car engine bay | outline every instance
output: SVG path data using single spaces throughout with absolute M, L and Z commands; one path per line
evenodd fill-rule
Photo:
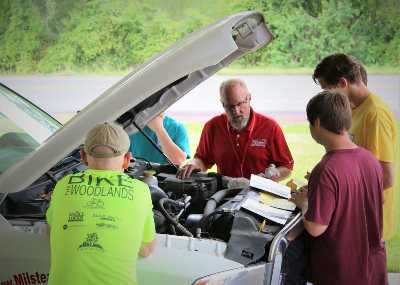
M 253 190 L 250 186 L 227 188 L 230 177 L 225 177 L 215 173 L 194 173 L 191 177 L 182 180 L 175 177 L 176 167 L 151 163 L 144 160 L 137 159 L 131 163 L 126 172 L 130 177 L 138 179 L 148 184 L 152 199 L 155 224 L 157 233 L 223 241 L 227 243 L 225 257 L 245 265 L 266 261 L 272 240 L 284 226 L 268 220 L 241 207 L 243 202 Z M 47 172 L 30 186 L 22 191 L 16 193 L 0 194 L 0 212 L 16 230 L 34 233 L 42 233 L 46 228 L 45 214 L 51 199 L 51 193 L 57 181 L 66 175 L 85 170 L 85 166 L 79 157 L 79 149 L 77 149 Z M 295 212 L 293 212 L 289 221 L 295 217 Z

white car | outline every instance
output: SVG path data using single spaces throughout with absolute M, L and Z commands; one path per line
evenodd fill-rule
M 46 230 L 45 214 L 48 204 L 45 194 L 51 191 L 58 180 L 65 175 L 85 169 L 77 154 L 86 132 L 96 124 L 106 121 L 116 121 L 122 125 L 129 134 L 137 131 L 200 83 L 233 61 L 268 44 L 272 38 L 262 15 L 256 12 L 244 12 L 226 18 L 187 37 L 129 74 L 101 95 L 64 126 L 30 102 L 3 85 L 0 88 L 0 284 L 14 285 L 47 284 L 50 260 L 48 236 Z M 240 206 L 251 190 L 247 188 L 217 191 L 224 188 L 224 177 L 200 173 L 184 181 L 174 178 L 174 166 L 152 165 L 143 161 L 137 161 L 127 170 L 130 176 L 141 178 L 144 170 L 151 168 L 157 171 L 158 185 L 151 185 L 157 231 L 157 247 L 153 255 L 138 262 L 138 284 L 196 284 L 280 284 L 282 255 L 287 245 L 286 235 L 300 220 L 300 214 L 293 214 L 285 225 L 273 224 L 266 230 L 262 229 L 260 216 L 243 210 Z

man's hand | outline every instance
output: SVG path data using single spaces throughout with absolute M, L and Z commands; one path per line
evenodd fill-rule
M 280 177 L 280 173 L 279 171 L 274 164 L 270 164 L 265 170 L 264 174 L 266 178 L 276 181 L 278 181 Z
M 294 192 L 292 192 L 292 196 L 290 199 L 290 201 L 294 202 L 298 208 L 302 210 L 303 214 L 307 211 L 308 207 L 308 186 L 303 186 L 298 190 Z
M 289 200 L 295 203 L 297 207 L 301 209 L 304 219 L 303 218 L 304 227 L 311 236 L 316 237 L 320 236 L 321 235 L 327 230 L 328 226 L 328 225 L 319 224 L 317 223 L 306 220 L 304 216 L 308 209 L 308 186 L 302 186 L 298 191 L 292 192 L 292 198 Z
M 265 170 L 265 171 L 266 172 L 257 174 L 257 175 L 274 181 L 277 182 L 281 181 L 285 179 L 290 175 L 291 171 L 291 170 L 284 166 L 281 166 L 277 167 L 273 164 L 270 164 Z
M 185 165 L 179 169 L 176 175 L 176 177 L 180 179 L 184 179 L 190 176 L 193 172 L 202 171 L 204 172 L 208 170 L 207 169 L 203 161 L 199 158 L 196 158 L 196 157 L 190 161 Z
M 142 243 L 141 247 L 139 251 L 139 256 L 144 257 L 148 257 L 154 250 L 156 243 L 156 241 L 154 240 L 148 243 Z
M 188 178 L 193 173 L 191 172 L 198 170 L 196 171 L 202 170 L 197 166 L 189 162 L 189 163 L 180 168 L 177 173 L 177 178 L 182 179 Z
M 42 199 L 49 201 L 51 200 L 51 196 L 53 191 L 49 191 L 51 192 L 43 192 L 39 194 L 39 197 Z

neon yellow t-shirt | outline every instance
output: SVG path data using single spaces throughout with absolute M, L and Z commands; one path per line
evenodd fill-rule
M 379 161 L 396 164 L 398 152 L 398 138 L 396 121 L 393 114 L 385 103 L 377 95 L 370 94 L 364 102 L 352 111 L 352 125 L 350 132 L 353 140 L 356 144 L 365 148 L 372 152 Z M 395 198 L 396 192 L 394 187 L 384 190 L 383 222 L 383 238 L 387 240 L 393 237 L 396 231 L 397 224 L 396 219 Z
M 50 228 L 51 266 L 48 284 L 78 285 L 101 284 L 136 284 L 136 263 L 139 250 L 142 242 L 151 242 L 155 236 L 155 232 L 150 191 L 146 184 L 118 171 L 90 170 L 66 176 L 58 182 L 53 193 L 50 205 L 46 215 Z

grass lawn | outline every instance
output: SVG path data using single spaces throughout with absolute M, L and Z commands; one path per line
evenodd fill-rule
M 295 161 L 294 170 L 291 177 L 297 180 L 305 182 L 304 178 L 303 178 L 307 171 L 311 171 L 314 166 L 321 158 L 324 153 L 323 147 L 314 142 L 309 133 L 308 126 L 307 124 L 295 124 L 283 126 L 284 133 Z M 390 241 L 386 243 L 388 258 L 388 272 L 400 272 L 400 237 L 399 226 L 396 236 Z M 191 151 L 193 156 L 199 140 L 203 124 L 199 123 L 188 122 L 186 125 L 188 129 Z M 397 205 L 400 205 L 400 195 L 397 195 Z M 400 174 L 397 171 L 397 182 L 400 178 Z M 399 208 L 396 216 L 399 217 Z M 216 169 L 212 169 L 212 171 L 216 171 Z M 398 186 L 396 190 L 400 190 Z

